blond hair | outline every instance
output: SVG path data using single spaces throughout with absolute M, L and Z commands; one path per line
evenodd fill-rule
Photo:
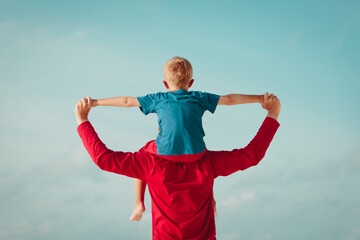
M 192 66 L 190 62 L 184 58 L 176 56 L 177 57 L 174 57 L 165 63 L 163 70 L 164 77 L 166 82 L 170 83 L 178 87 L 183 87 L 187 84 L 189 83 L 192 78 L 193 72 Z

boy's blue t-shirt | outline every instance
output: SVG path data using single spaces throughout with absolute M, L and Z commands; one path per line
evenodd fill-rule
M 137 98 L 141 106 L 140 109 L 146 115 L 150 113 L 156 113 L 158 116 L 158 122 L 160 130 L 155 142 L 157 147 L 157 153 L 160 155 L 171 155 L 196 154 L 205 151 L 205 143 L 203 139 L 205 135 L 202 125 L 202 117 L 205 111 L 208 110 L 212 113 L 214 113 L 220 97 L 221 96 L 209 93 L 196 91 L 188 91 L 181 89 L 174 92 L 161 92 L 153 94 L 149 94 L 145 96 Z

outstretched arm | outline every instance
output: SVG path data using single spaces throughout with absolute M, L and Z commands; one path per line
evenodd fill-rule
M 263 101 L 264 95 L 254 95 L 236 94 L 230 94 L 226 95 L 220 96 L 219 100 L 218 105 L 233 105 L 251 103 L 262 103 Z
M 88 120 L 88 115 L 91 108 L 91 98 L 84 98 L 75 105 L 75 114 L 78 124 L 78 132 L 83 142 L 84 146 L 87 150 L 93 161 L 97 166 L 103 170 L 143 180 L 146 180 L 146 176 L 148 165 L 148 157 L 142 149 L 138 152 L 134 153 L 129 152 L 113 151 L 107 148 L 105 144 L 101 141 L 93 127 Z
M 264 101 L 262 105 L 267 111 L 268 109 L 268 114 L 258 132 L 251 142 L 244 148 L 239 149 L 235 149 L 231 151 L 210 151 L 209 153 L 211 158 L 214 171 L 214 177 L 221 176 L 226 176 L 235 172 L 239 170 L 244 170 L 259 163 L 265 155 L 266 151 L 270 144 L 280 124 L 277 121 L 280 111 L 281 106 L 280 102 L 278 98 L 272 94 L 271 95 L 265 94 L 264 97 Z
M 122 96 L 118 96 L 120 97 L 116 97 L 101 99 L 93 99 L 92 102 L 92 107 L 99 106 L 108 106 L 127 107 L 140 107 L 140 104 L 137 98 L 136 97 Z

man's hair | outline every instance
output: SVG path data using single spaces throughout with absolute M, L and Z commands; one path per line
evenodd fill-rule
M 171 59 L 164 64 L 163 72 L 165 80 L 166 81 L 171 83 L 178 87 L 183 87 L 188 83 L 189 83 L 192 78 L 193 72 L 192 66 L 190 62 L 184 58 L 176 56 Z

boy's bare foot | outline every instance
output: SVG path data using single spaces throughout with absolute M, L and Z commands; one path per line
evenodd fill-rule
M 132 215 L 130 217 L 130 221 L 140 221 L 142 217 L 143 212 L 145 212 L 145 207 L 143 203 L 136 203 L 134 207 L 134 209 Z

